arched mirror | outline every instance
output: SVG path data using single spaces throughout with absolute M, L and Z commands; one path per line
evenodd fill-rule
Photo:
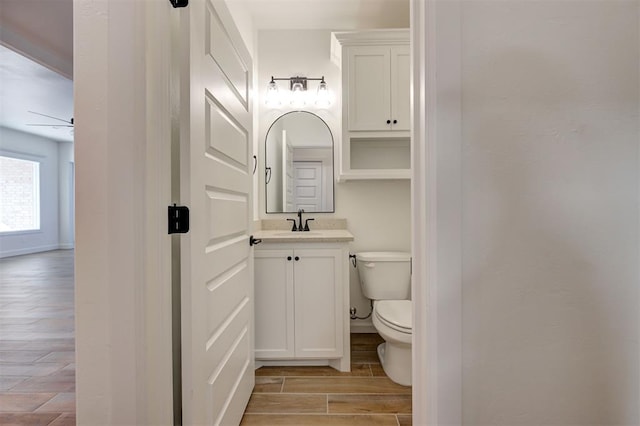
M 267 132 L 265 144 L 265 177 L 266 213 L 294 213 L 301 209 L 307 212 L 334 212 L 334 198 L 333 137 L 327 124 L 317 115 L 304 111 L 295 111 L 284 114 L 274 121 Z

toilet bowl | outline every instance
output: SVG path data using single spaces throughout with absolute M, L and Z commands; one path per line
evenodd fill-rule
M 382 366 L 386 374 L 396 383 L 407 386 L 411 386 L 412 371 L 411 367 L 412 355 L 412 308 L 410 300 L 383 300 L 375 302 L 372 317 L 373 325 L 385 342 L 378 346 L 378 355 Z
M 400 385 L 411 386 L 412 303 L 410 299 L 411 271 L 411 257 L 409 253 L 401 252 L 364 252 L 356 254 L 358 274 L 364 295 L 373 300 L 372 323 L 385 342 L 378 346 L 378 354 L 382 367 L 389 378 Z

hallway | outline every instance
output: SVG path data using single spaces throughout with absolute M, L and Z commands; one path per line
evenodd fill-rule
M 58 426 L 75 424 L 75 348 L 74 325 L 74 250 L 58 250 L 48 252 L 0 259 L 0 425 L 47 425 Z

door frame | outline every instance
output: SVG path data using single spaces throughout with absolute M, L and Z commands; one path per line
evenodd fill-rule
M 412 77 L 412 242 L 413 268 L 412 275 L 413 325 L 413 424 L 433 426 L 462 424 L 462 232 L 461 81 L 461 4 L 459 0 L 437 1 L 411 0 Z
M 96 2 L 92 0 L 74 1 L 76 138 L 76 299 L 78 422 L 88 424 L 100 422 L 147 424 L 171 423 L 171 360 L 157 354 L 171 354 L 171 339 L 165 337 L 170 327 L 170 239 L 157 210 L 170 203 L 170 111 L 169 92 L 152 93 L 153 89 L 170 87 L 169 76 L 160 71 L 168 59 L 161 47 L 171 25 L 169 2 Z M 462 367 L 461 362 L 461 265 L 460 85 L 460 1 L 438 2 L 411 1 L 413 122 L 412 139 L 413 160 L 412 193 L 413 255 L 415 260 L 413 272 L 414 327 L 414 424 L 461 424 Z M 129 234 L 114 231 L 109 215 L 118 216 L 124 204 L 147 222 L 144 228 Z M 140 161 L 123 164 L 118 159 L 130 154 Z M 121 105 L 132 105 L 135 113 L 131 115 Z M 125 181 L 132 175 L 143 183 Z M 129 185 L 135 184 L 134 197 Z M 134 266 L 128 260 L 140 260 Z
M 171 201 L 169 56 L 171 17 L 174 12 L 169 2 L 119 2 L 76 0 L 74 4 L 74 81 L 76 198 L 76 260 L 75 267 L 77 424 L 172 424 L 172 388 L 171 331 L 171 237 L 167 235 L 166 210 Z

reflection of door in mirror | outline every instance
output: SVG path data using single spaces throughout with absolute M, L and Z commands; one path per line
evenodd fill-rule
M 322 163 L 318 161 L 311 162 L 301 161 L 295 161 L 293 163 L 295 180 L 294 181 L 295 209 L 302 209 L 306 212 L 315 212 L 322 211 L 326 208 L 322 198 Z
M 308 212 L 334 212 L 333 138 L 327 124 L 317 115 L 303 111 L 294 111 L 280 116 L 270 127 L 265 140 L 265 167 L 270 168 L 273 176 L 266 184 L 266 213 L 296 213 L 300 208 Z
M 295 210 L 294 193 L 294 182 L 293 155 L 293 147 L 286 137 L 286 130 L 282 130 L 282 146 L 283 160 L 282 162 L 283 166 L 282 170 L 283 176 L 282 180 L 283 184 L 283 202 L 282 211 L 287 212 Z

